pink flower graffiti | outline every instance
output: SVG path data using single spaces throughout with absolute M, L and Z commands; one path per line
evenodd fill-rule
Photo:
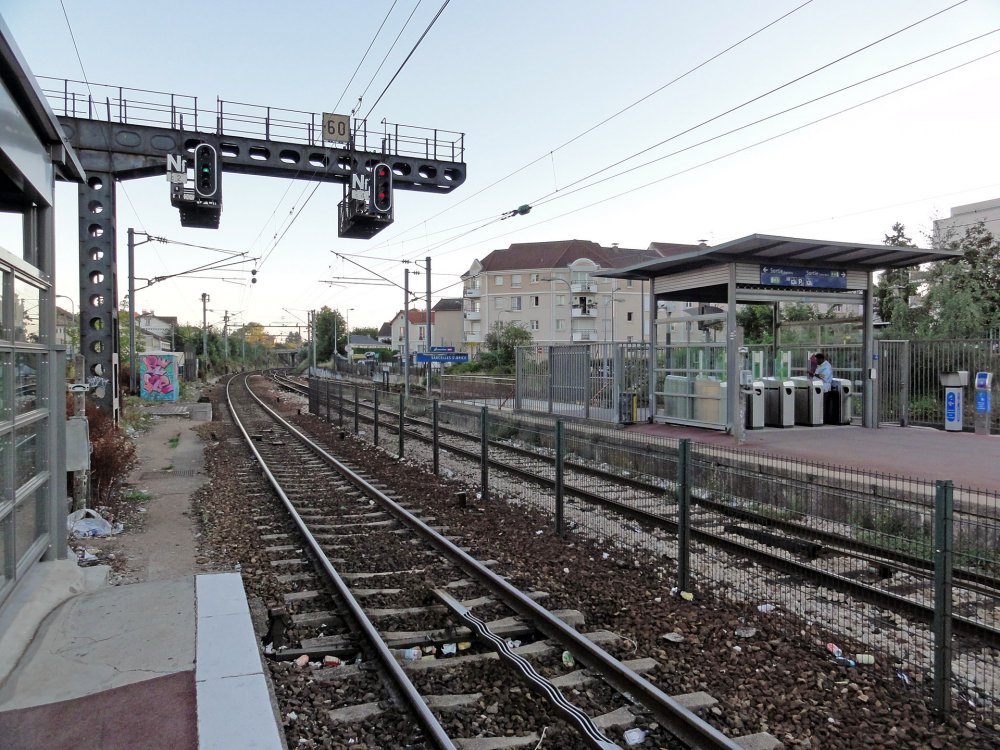
M 142 387 L 144 391 L 152 395 L 164 396 L 173 392 L 174 386 L 168 374 L 172 364 L 169 360 L 151 355 L 142 358 L 142 364 L 145 370 L 142 382 Z

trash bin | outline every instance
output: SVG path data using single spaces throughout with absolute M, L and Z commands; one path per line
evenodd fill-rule
M 765 408 L 764 383 L 760 380 L 754 380 L 745 395 L 746 401 L 746 414 L 745 427 L 748 429 L 762 429 L 765 425 Z
M 619 423 L 624 424 L 634 424 L 636 420 L 637 406 L 638 399 L 636 394 L 631 392 L 623 392 L 619 394 Z
M 794 377 L 790 379 L 795 385 L 794 403 L 795 425 L 816 426 L 824 424 L 824 397 L 821 380 L 807 377 Z
M 963 427 L 964 395 L 963 389 L 968 385 L 968 371 L 947 371 L 938 373 L 940 384 L 945 387 L 945 431 L 962 431 Z
M 785 427 L 790 427 L 794 425 L 794 385 L 792 381 L 773 377 L 763 379 L 765 402 L 765 422 L 766 426 Z
M 853 390 L 851 380 L 845 379 L 832 378 L 830 391 L 824 394 L 823 408 L 824 423 L 834 425 L 851 425 Z

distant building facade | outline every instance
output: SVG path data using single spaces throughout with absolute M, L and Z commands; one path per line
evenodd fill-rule
M 650 325 L 648 318 L 649 288 L 645 282 L 594 277 L 597 271 L 624 267 L 663 256 L 670 252 L 696 250 L 696 245 L 651 244 L 648 249 L 628 249 L 615 246 L 605 247 L 591 241 L 567 240 L 563 241 L 514 244 L 474 262 L 463 276 L 464 321 L 463 338 L 467 350 L 474 354 L 480 348 L 492 327 L 498 323 L 516 323 L 528 330 L 538 344 L 637 342 L 648 340 Z
M 934 238 L 935 244 L 962 239 L 968 228 L 980 222 L 984 223 L 986 229 L 992 233 L 994 237 L 1000 238 L 1000 198 L 991 200 L 958 206 L 951 208 L 949 217 L 934 221 Z

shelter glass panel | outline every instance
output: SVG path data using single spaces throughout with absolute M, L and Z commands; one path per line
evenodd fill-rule
M 14 389 L 15 411 L 16 416 L 30 412 L 41 407 L 39 385 L 39 376 L 42 364 L 42 357 L 40 353 L 22 352 L 17 352 L 15 356 L 14 377 Z
M 30 493 L 17 505 L 14 516 L 15 556 L 19 562 L 34 542 L 43 532 L 44 509 L 39 506 L 43 503 L 44 493 L 37 489 Z
M 15 278 L 13 295 L 14 303 L 14 340 L 19 342 L 40 343 L 40 310 L 41 290 L 31 284 Z

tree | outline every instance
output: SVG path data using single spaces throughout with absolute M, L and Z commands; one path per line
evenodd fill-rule
M 927 291 L 922 300 L 917 332 L 919 335 L 939 338 L 975 338 L 987 335 L 990 328 L 1000 323 L 1000 242 L 980 222 L 967 228 L 962 239 L 947 242 L 948 248 L 962 251 L 962 256 L 931 264 L 925 275 Z
M 316 352 L 317 361 L 331 361 L 333 357 L 334 344 L 333 340 L 335 331 L 337 339 L 336 346 L 338 352 L 346 353 L 346 327 L 344 319 L 339 312 L 332 310 L 327 306 L 323 306 L 315 318 Z
M 353 327 L 350 333 L 353 335 L 357 335 L 361 336 L 365 335 L 377 340 L 378 333 L 379 329 L 376 327 Z
M 910 299 L 917 293 L 917 285 L 911 281 L 909 268 L 891 268 L 883 271 L 874 289 L 874 303 L 875 311 L 884 322 L 891 323 L 898 309 L 900 315 L 905 315 L 904 307 L 909 307 Z M 890 246 L 905 247 L 915 247 L 905 232 L 905 226 L 897 221 L 892 227 L 891 233 L 884 236 L 883 244 Z
M 483 364 L 491 369 L 506 372 L 513 372 L 516 361 L 516 347 L 530 345 L 533 340 L 531 333 L 519 324 L 497 322 L 491 329 L 485 338 L 483 346 L 485 352 L 481 357 Z
M 737 324 L 744 329 L 744 344 L 770 344 L 773 340 L 772 330 L 773 320 L 772 306 L 768 304 L 752 304 L 748 305 L 741 305 L 737 311 Z

